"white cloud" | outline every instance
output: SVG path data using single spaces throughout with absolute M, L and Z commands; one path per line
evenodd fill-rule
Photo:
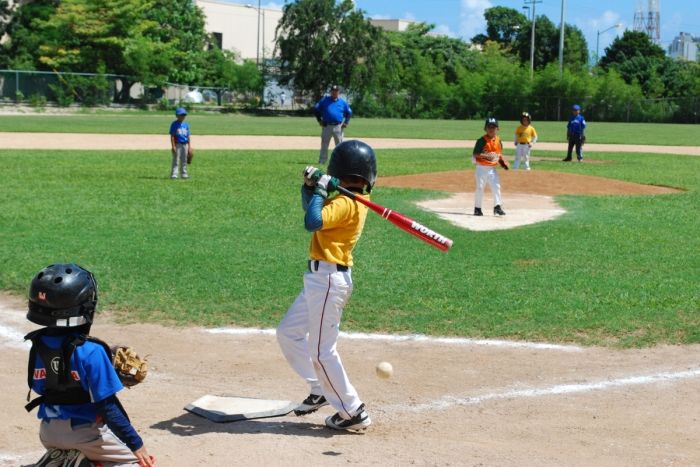
M 457 36 L 449 27 L 449 26 L 442 24 L 438 25 L 436 25 L 436 27 L 430 32 L 439 35 L 448 36 L 446 37 L 456 38 Z
M 492 7 L 490 0 L 461 0 L 460 23 L 460 35 L 464 38 L 468 40 L 476 34 L 485 32 L 486 23 L 483 15 L 485 10 Z
M 586 38 L 590 50 L 595 54 L 596 50 L 596 44 L 599 37 L 599 52 L 601 56 L 604 54 L 605 48 L 609 46 L 614 39 L 626 29 L 626 25 L 619 13 L 611 10 L 606 10 L 600 16 L 588 19 L 582 26 L 582 30 Z M 619 28 L 613 27 L 617 24 L 622 24 Z M 598 31 L 604 31 L 598 37 Z M 605 30 L 612 27 L 613 28 L 606 31 Z

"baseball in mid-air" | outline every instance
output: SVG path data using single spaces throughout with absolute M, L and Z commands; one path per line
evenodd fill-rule
M 387 379 L 391 377 L 393 373 L 393 366 L 388 362 L 384 361 L 379 363 L 376 367 L 376 372 L 377 376 L 383 379 Z

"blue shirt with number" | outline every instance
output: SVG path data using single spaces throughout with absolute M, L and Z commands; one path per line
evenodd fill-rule
M 176 143 L 185 144 L 189 143 L 190 133 L 190 128 L 188 122 L 181 122 L 176 120 L 171 123 L 169 135 L 176 137 Z

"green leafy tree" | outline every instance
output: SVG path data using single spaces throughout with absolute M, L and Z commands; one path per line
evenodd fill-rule
M 371 25 L 360 10 L 355 10 L 352 0 L 343 0 L 337 4 L 335 0 L 300 0 L 284 5 L 283 15 L 277 29 L 277 46 L 281 62 L 281 75 L 279 80 L 281 84 L 292 84 L 297 93 L 308 94 L 317 100 L 332 83 L 338 83 L 350 88 L 355 92 L 361 92 L 373 79 L 371 71 L 375 66 L 382 47 L 381 41 L 383 36 L 379 30 Z
M 9 38 L 0 46 L 0 66 L 7 68 L 23 70 L 33 70 L 37 69 L 39 53 L 39 46 L 44 42 L 45 36 L 38 25 L 52 16 L 58 7 L 59 0 L 35 0 L 28 3 L 24 3 L 14 9 L 10 20 L 5 27 L 5 32 Z
M 545 16 L 538 16 L 535 25 L 535 33 L 534 68 L 538 70 L 543 68 L 548 64 L 558 60 L 559 30 L 552 21 Z M 523 33 L 518 36 L 516 47 L 521 62 L 529 64 L 531 53 L 531 22 L 528 22 L 527 33 Z
M 605 70 L 614 69 L 618 71 L 621 77 L 629 84 L 636 82 L 640 85 L 645 96 L 650 97 L 657 97 L 663 95 L 664 91 L 661 76 L 664 67 L 668 64 L 668 60 L 663 49 L 652 42 L 645 33 L 636 31 L 625 31 L 623 35 L 617 38 L 605 49 L 605 53 L 598 64 Z
M 506 49 L 512 47 L 527 28 L 529 23 L 526 17 L 517 10 L 510 8 L 497 6 L 485 10 L 484 15 L 486 22 L 486 35 L 480 34 L 472 38 L 472 43 L 483 44 L 487 41 L 492 41 L 497 43 Z

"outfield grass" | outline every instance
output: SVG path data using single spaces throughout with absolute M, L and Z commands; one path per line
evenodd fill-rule
M 596 153 L 588 158 L 606 160 L 607 164 L 574 165 L 539 161 L 537 168 L 604 176 L 631 181 L 674 186 L 689 190 L 675 195 L 607 197 L 565 196 L 558 200 L 569 212 L 556 220 L 506 231 L 472 232 L 458 228 L 414 207 L 414 201 L 438 195 L 427 191 L 376 187 L 374 200 L 420 220 L 456 241 L 447 255 L 429 247 L 370 213 L 363 236 L 356 249 L 355 292 L 344 314 L 344 329 L 556 341 L 623 346 L 700 342 L 698 204 L 700 158 Z M 94 271 L 100 282 L 102 307 L 116 310 L 127 319 L 205 325 L 275 326 L 300 289 L 310 235 L 304 231 L 299 200 L 299 173 L 315 156 L 313 151 L 199 151 L 190 181 L 169 181 L 169 155 L 163 152 L 73 151 L 0 151 L 3 177 L 0 193 L 4 204 L 0 214 L 1 288 L 24 294 L 35 271 L 52 262 L 75 261 Z M 378 154 L 382 176 L 468 167 L 461 150 L 386 150 Z
M 80 113 L 60 116 L 39 114 L 0 116 L 0 130 L 13 132 L 30 132 L 146 134 L 167 134 L 173 115 L 154 112 Z M 238 114 L 215 114 L 195 113 L 188 116 L 195 139 L 197 135 L 265 135 L 318 136 L 321 130 L 313 117 L 260 117 Z M 366 119 L 357 117 L 353 119 L 346 135 L 351 138 L 374 137 L 467 140 L 476 140 L 483 132 L 483 120 L 424 120 Z M 589 143 L 646 144 L 694 146 L 700 143 L 700 125 L 678 124 L 622 123 L 590 122 L 587 134 Z M 566 122 L 535 122 L 533 124 L 539 134 L 540 141 L 551 142 L 564 142 L 566 138 Z M 518 123 L 504 120 L 501 124 L 501 136 L 507 141 L 511 140 Z

